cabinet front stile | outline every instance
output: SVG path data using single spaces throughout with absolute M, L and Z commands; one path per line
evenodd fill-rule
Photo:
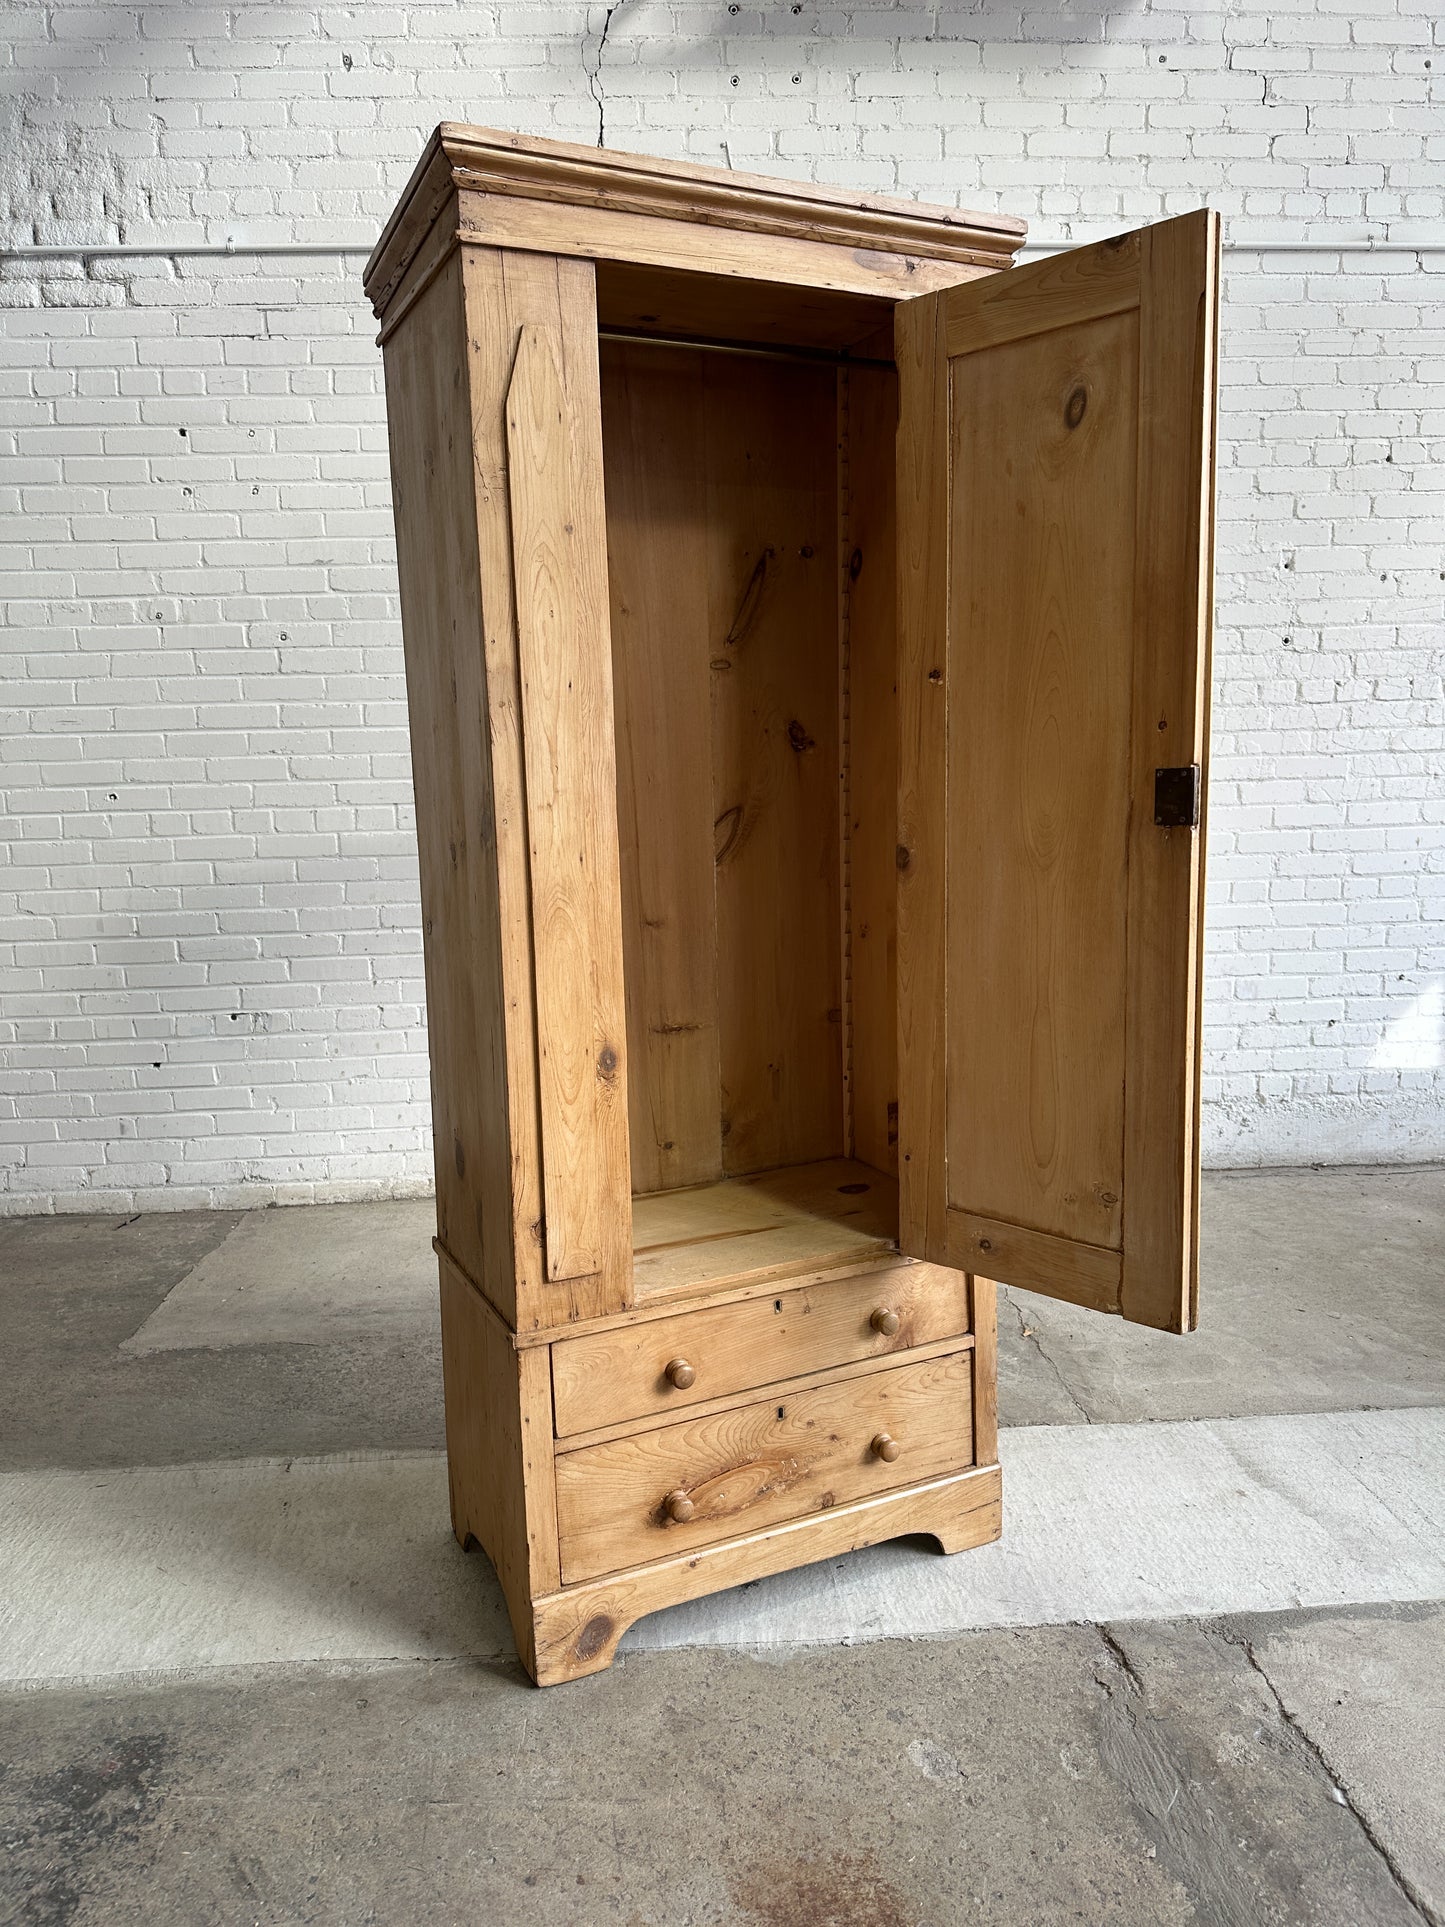
M 518 1330 L 615 1313 L 632 1304 L 631 1194 L 625 1064 L 626 1041 L 595 294 L 592 263 L 463 247 L 468 374 L 484 616 L 488 754 L 492 765 L 501 928 Z

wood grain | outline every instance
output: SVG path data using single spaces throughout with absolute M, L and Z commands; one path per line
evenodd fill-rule
M 975 1462 L 980 1465 L 994 1463 L 998 1456 L 997 1289 L 995 1281 L 974 1273 L 969 1278 L 972 1327 L 975 1339 L 973 1393 Z
M 1199 1072 L 1212 595 L 1219 217 L 1204 212 L 1154 226 L 1145 232 L 1140 367 L 1141 466 L 1138 498 L 1131 779 L 1134 807 L 1129 847 L 1128 1082 L 1125 1105 L 1125 1228 L 1122 1297 L 1125 1317 L 1167 1330 L 1192 1331 L 1198 1318 Z M 1155 767 L 1201 765 L 1200 829 L 1157 829 L 1149 808 Z
M 1001 1282 L 1021 1286 L 1104 1312 L 1120 1311 L 1122 1263 L 1120 1252 L 966 1211 L 951 1210 L 948 1215 L 951 1262 L 966 1269 L 986 1262 Z
M 716 1185 L 654 1195 L 634 1202 L 634 1281 L 638 1303 L 704 1287 L 711 1280 L 779 1280 L 802 1271 L 881 1260 L 896 1250 L 897 1190 L 890 1176 L 851 1160 L 825 1160 L 727 1180 Z
M 1118 315 L 1026 336 L 951 363 L 951 539 L 956 560 L 950 585 L 948 698 L 947 1125 L 950 1206 L 1114 1250 L 1121 1240 L 1128 824 L 1130 820 L 1129 719 L 1132 666 L 1138 374 L 1138 316 Z
M 620 1637 L 634 1621 L 659 1608 L 906 1535 L 932 1535 L 946 1553 L 997 1540 L 1000 1532 L 1001 1478 L 996 1464 L 893 1492 L 659 1560 L 647 1566 L 560 1591 L 535 1601 L 536 1631 L 533 1677 L 543 1685 L 579 1678 L 611 1665 Z
M 453 1526 L 460 1545 L 475 1539 L 493 1562 L 524 1663 L 532 1665 L 532 1597 L 555 1589 L 560 1580 L 552 1448 L 551 1388 L 545 1352 L 514 1350 L 508 1329 L 478 1292 L 442 1256 L 440 1263 L 442 1310 L 442 1352 L 448 1462 Z
M 869 194 L 446 122 L 435 129 L 363 272 L 366 291 L 379 314 L 391 297 L 440 200 L 456 184 L 464 184 L 481 207 L 515 212 L 533 203 L 543 215 L 578 211 L 593 218 L 578 230 L 596 229 L 599 254 L 618 253 L 617 220 L 644 220 L 662 243 L 691 254 L 686 264 L 706 272 L 723 247 L 738 252 L 751 240 L 761 257 L 772 256 L 776 271 L 759 277 L 805 284 L 827 269 L 860 282 L 867 267 L 885 263 L 903 293 L 926 285 L 928 271 L 989 270 L 1006 265 L 1026 234 L 1025 224 L 1010 217 L 889 199 Z M 547 251 L 567 251 L 546 242 Z
M 962 1468 L 972 1461 L 971 1356 L 965 1352 L 797 1394 L 786 1400 L 767 1400 L 558 1456 L 557 1491 L 562 1573 L 568 1584 L 661 1557 L 674 1548 L 698 1546 Z M 901 1458 L 890 1464 L 873 1455 L 870 1442 L 882 1430 L 902 1442 Z M 686 1493 L 694 1510 L 685 1524 L 670 1518 L 665 1502 L 674 1491 Z
M 899 778 L 897 872 L 898 1123 L 900 1248 L 915 1257 L 948 1263 L 945 1068 L 945 998 L 956 974 L 945 970 L 946 908 L 949 535 L 948 524 L 948 367 L 944 352 L 942 300 L 928 296 L 899 304 L 894 324 L 901 405 L 896 450 L 897 501 Z
M 832 369 L 711 355 L 705 360 L 713 783 L 724 1170 L 732 1174 L 837 1155 L 843 1150 L 838 781 L 835 389 Z
M 499 895 L 494 772 L 488 750 L 488 695 L 482 654 L 483 580 L 470 438 L 468 357 L 460 260 L 455 256 L 412 308 L 405 338 L 388 343 L 384 357 L 420 868 L 432 1091 L 438 1232 L 505 1315 L 516 1314 L 516 1228 L 512 1206 L 513 1137 L 509 1115 L 504 949 L 507 922 Z
M 840 1154 L 843 1148 L 838 782 L 835 378 L 831 369 L 620 343 L 605 349 L 609 524 L 620 745 L 619 769 L 629 1038 L 637 1085 L 632 1101 L 635 1192 Z
M 722 1178 L 722 1155 L 711 733 L 706 445 L 702 364 L 698 355 L 603 343 L 601 361 L 608 553 L 616 709 L 619 831 L 627 1014 L 632 1190 L 643 1194 Z
M 610 1247 L 606 1268 L 585 1278 L 549 1281 L 544 1266 L 541 1130 L 530 892 L 530 865 L 519 649 L 513 575 L 505 409 L 521 327 L 530 323 L 554 328 L 560 337 L 566 382 L 576 401 L 570 418 L 580 464 L 600 473 L 601 460 L 594 289 L 591 264 L 467 248 L 459 254 L 464 290 L 475 510 L 482 590 L 485 708 L 471 753 L 491 766 L 491 812 L 477 820 L 477 834 L 494 846 L 502 981 L 488 1015 L 503 1046 L 506 1080 L 505 1135 L 494 1120 L 486 1144 L 509 1153 L 512 1246 L 505 1276 L 478 1276 L 492 1302 L 514 1306 L 519 1329 L 537 1329 L 621 1310 L 631 1301 L 631 1274 L 625 1242 L 625 1183 L 619 1225 L 625 1244 Z M 465 631 L 458 634 L 458 674 L 475 673 L 475 642 L 467 655 Z M 468 1193 L 468 1206 L 480 1219 L 484 1200 Z M 455 1064 L 458 1077 L 470 1074 L 464 1057 Z
M 921 1264 L 787 1292 L 737 1305 L 688 1313 L 555 1344 L 552 1363 L 557 1432 L 561 1437 L 656 1412 L 681 1412 L 705 1402 L 845 1363 L 882 1357 L 967 1333 L 971 1313 L 965 1276 Z M 682 1390 L 669 1381 L 666 1366 L 683 1357 L 696 1374 Z M 869 1322 L 880 1307 L 897 1313 L 897 1330 L 885 1336 Z
M 901 1247 L 1146 1323 L 1185 1330 L 1195 1315 L 1201 839 L 1153 825 L 1153 771 L 1164 762 L 1203 761 L 1206 724 L 1217 222 L 1203 214 L 1008 276 L 1008 287 L 962 287 L 903 306 L 897 321 L 903 413 L 899 485 L 931 534 L 903 547 L 903 787 L 907 865 L 900 891 Z M 918 910 L 936 910 L 940 888 L 945 906 L 946 1155 L 934 1154 L 925 1198 L 913 1196 L 908 1116 L 930 1117 L 927 1086 L 911 1102 L 910 1026 L 939 1008 L 910 981 L 933 952 L 911 935 Z M 926 654 L 947 692 L 946 742 L 914 727 L 923 687 L 907 668 Z M 946 822 L 947 846 L 941 885 L 928 838 Z M 946 391 L 951 431 L 945 452 L 933 426 Z M 936 343 L 940 315 L 951 356 L 945 390 Z M 937 1198 L 946 1197 L 944 1250 L 936 1246 Z M 917 889 L 920 841 L 929 891 Z
M 506 409 L 514 576 L 522 688 L 545 1210 L 544 1233 L 548 1278 L 560 1280 L 621 1272 L 630 1243 L 624 1004 L 610 644 L 606 613 L 600 432 L 578 438 L 573 420 L 591 398 L 564 385 L 560 331 L 535 322 L 521 327 Z
M 879 1359 L 870 1357 L 848 1363 L 807 1371 L 746 1389 L 777 1401 L 805 1391 L 867 1376 L 878 1369 Z M 675 1423 L 679 1413 L 676 1409 L 666 1412 L 653 1412 L 567 1435 L 558 1448 L 570 1451 L 634 1436 Z M 974 1348 L 973 1334 L 965 1333 L 913 1347 L 906 1354 L 888 1354 L 889 1358 L 918 1362 Z M 688 1415 L 699 1419 L 721 1414 L 737 1405 L 740 1394 L 735 1391 L 724 1396 L 687 1406 Z
M 848 605 L 848 906 L 850 923 L 852 1155 L 881 1170 L 898 1171 L 897 847 L 898 843 L 898 648 L 894 445 L 898 413 L 897 379 L 892 371 L 853 369 L 846 372 L 846 453 L 849 525 L 842 558 Z
M 892 299 L 751 280 L 697 271 L 657 268 L 646 264 L 603 260 L 596 265 L 599 325 L 657 336 L 703 337 L 713 341 L 751 342 L 771 347 L 796 346 L 828 351 L 864 348 L 870 354 L 882 336 L 891 342 Z
M 946 352 L 951 360 L 986 348 L 1080 325 L 1114 314 L 1138 309 L 1140 298 L 1141 233 L 1136 230 L 1090 246 L 1070 249 L 1032 265 L 1023 273 L 988 277 L 972 301 L 947 305 Z

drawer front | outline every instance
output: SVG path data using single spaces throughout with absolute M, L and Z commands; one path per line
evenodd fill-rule
M 562 1437 L 761 1388 L 768 1384 L 962 1335 L 970 1329 L 966 1275 L 929 1263 L 888 1269 L 560 1341 L 552 1347 L 556 1432 Z
M 902 1365 L 774 1400 L 765 1400 L 558 1455 L 556 1477 L 562 1580 L 570 1584 L 757 1530 L 965 1468 L 972 1464 L 972 1351 Z

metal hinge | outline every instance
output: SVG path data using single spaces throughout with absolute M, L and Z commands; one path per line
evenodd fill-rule
M 1188 766 L 1156 768 L 1155 779 L 1154 822 L 1159 827 L 1197 827 L 1199 823 L 1201 775 L 1200 764 L 1193 763 Z

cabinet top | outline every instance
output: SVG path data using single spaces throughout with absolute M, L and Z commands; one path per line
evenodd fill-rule
M 805 182 L 797 182 L 443 121 L 433 132 L 367 264 L 363 285 L 379 315 L 453 190 L 495 201 L 525 201 L 723 230 L 786 243 L 814 243 L 856 252 L 862 261 L 892 257 L 898 268 L 914 261 L 958 264 L 975 270 L 1007 267 L 1025 236 L 1026 224 L 1016 218 L 898 200 Z M 473 238 L 507 246 L 504 235 L 487 231 Z M 932 279 L 908 289 L 905 274 L 896 292 L 922 292 Z M 566 249 L 607 255 L 607 245 Z

